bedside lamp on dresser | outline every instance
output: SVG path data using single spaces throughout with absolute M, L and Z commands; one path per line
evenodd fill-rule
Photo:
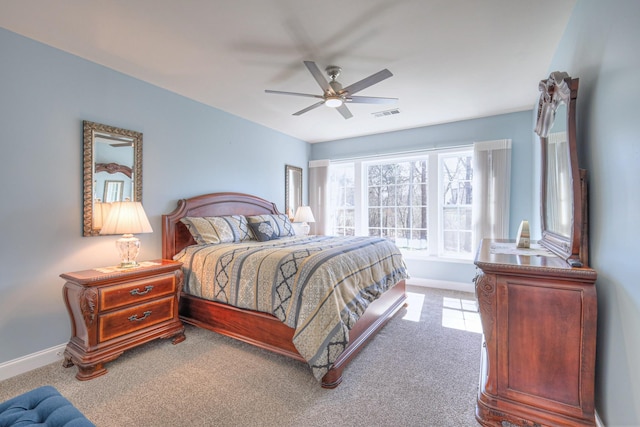
M 120 268 L 129 268 L 138 266 L 136 261 L 140 248 L 140 240 L 133 234 L 146 233 L 150 233 L 153 231 L 141 203 L 133 201 L 113 202 L 107 216 L 100 231 L 100 235 L 105 235 L 122 234 L 123 236 L 116 241 L 116 246 L 120 254 L 121 261 Z
M 304 235 L 308 235 L 310 230 L 310 225 L 307 223 L 311 223 L 316 222 L 311 209 L 309 206 L 301 206 L 297 208 L 294 218 L 294 223 L 301 223 L 301 228 Z

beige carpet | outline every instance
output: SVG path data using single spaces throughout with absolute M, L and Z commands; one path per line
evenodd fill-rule
M 410 287 L 414 311 L 423 295 L 424 300 L 418 322 L 403 319 L 412 309 L 402 309 L 345 369 L 343 383 L 334 390 L 322 389 L 313 377 L 308 366 L 214 333 L 187 325 L 185 342 L 175 345 L 166 340 L 157 340 L 130 351 L 107 365 L 108 374 L 93 380 L 82 382 L 75 380 L 76 367 L 65 369 L 58 362 L 0 382 L 0 402 L 44 384 L 53 385 L 99 427 L 148 426 L 476 426 L 474 415 L 479 373 L 481 334 L 442 327 L 443 298 L 475 300 L 472 294 L 428 288 Z

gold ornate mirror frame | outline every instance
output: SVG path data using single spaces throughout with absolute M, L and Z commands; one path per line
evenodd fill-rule
M 96 207 L 96 203 L 102 203 L 96 196 L 98 191 L 96 179 L 96 174 L 103 172 L 112 174 L 119 173 L 129 178 L 132 186 L 130 196 L 133 201 L 142 201 L 142 133 L 88 121 L 83 121 L 83 236 L 97 236 L 100 232 L 98 217 L 100 213 Z M 110 142 L 109 146 L 118 147 L 132 147 L 131 156 L 127 155 L 126 162 L 115 163 L 107 162 L 96 163 L 96 156 L 98 140 Z

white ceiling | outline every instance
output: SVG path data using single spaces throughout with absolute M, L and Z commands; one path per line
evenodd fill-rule
M 165 0 L 0 0 L 0 26 L 12 31 L 111 68 L 179 94 L 309 142 L 325 141 L 532 109 L 538 97 L 538 81 L 546 77 L 549 66 L 576 0 Z M 304 59 L 315 61 L 322 71 L 328 64 L 343 67 L 338 80 L 345 86 L 388 67 L 394 76 L 362 91 L 358 95 L 400 98 L 396 105 L 350 104 L 354 117 L 348 120 L 329 107 L 321 107 L 297 117 L 291 114 L 314 103 L 315 99 L 263 93 L 265 89 L 322 94 L 321 89 L 303 64 Z M 397 107 L 401 113 L 375 119 L 372 113 Z

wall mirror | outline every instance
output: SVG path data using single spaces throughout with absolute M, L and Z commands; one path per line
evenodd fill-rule
M 586 213 L 586 195 L 584 179 L 585 172 L 580 170 L 578 164 L 576 133 L 576 103 L 579 79 L 573 79 L 563 72 L 553 72 L 548 79 L 540 81 L 539 87 L 541 94 L 539 99 L 536 132 L 540 138 L 542 158 L 541 171 L 541 213 L 542 235 L 541 244 L 574 265 L 587 264 Z
M 298 207 L 302 205 L 302 168 L 289 165 L 285 165 L 285 212 L 292 221 Z
M 108 212 L 111 203 L 119 201 L 142 201 L 142 133 L 87 121 L 83 121 L 83 196 L 83 236 L 94 236 L 98 235 Z

